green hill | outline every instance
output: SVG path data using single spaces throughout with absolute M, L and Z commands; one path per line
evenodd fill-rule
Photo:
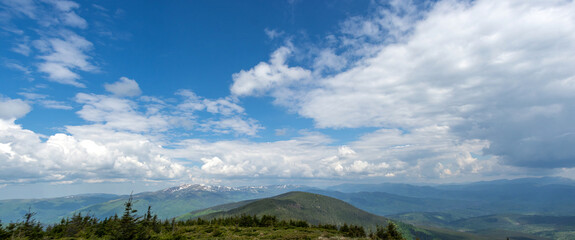
M 253 215 L 257 216 L 270 215 L 276 216 L 279 220 L 303 220 L 314 225 L 321 224 L 328 224 L 340 226 L 344 224 L 362 226 L 368 231 L 374 231 L 377 225 L 384 226 L 388 223 L 389 219 L 366 212 L 338 199 L 318 194 L 303 192 L 291 192 L 269 198 L 245 201 L 236 203 L 222 205 L 188 213 L 178 218 L 180 220 L 199 218 L 206 219 L 224 218 L 241 215 Z M 409 239 L 473 239 L 484 240 L 489 238 L 482 237 L 469 233 L 464 233 L 446 229 L 436 228 L 420 228 L 400 222 L 395 222 L 398 226 L 403 235 Z
M 250 202 L 242 206 L 226 211 L 212 213 L 202 216 L 202 218 L 215 218 L 233 216 L 244 214 L 247 215 L 272 215 L 277 217 L 282 220 L 304 220 L 312 224 L 331 224 L 340 226 L 345 223 L 362 226 L 369 228 L 373 228 L 377 225 L 385 225 L 388 221 L 386 218 L 372 214 L 356 208 L 347 203 L 337 199 L 317 194 L 302 192 L 291 192 L 274 197 Z
M 148 206 L 152 206 L 152 211 L 161 219 L 168 219 L 182 215 L 184 213 L 210 207 L 217 205 L 258 198 L 269 197 L 295 189 L 301 188 L 303 186 L 279 185 L 275 186 L 247 187 L 233 188 L 229 187 L 186 184 L 154 192 L 146 192 L 133 195 L 134 204 L 133 206 L 139 213 L 143 213 L 147 210 Z M 103 202 L 78 209 L 74 212 L 89 213 L 96 217 L 101 219 L 112 216 L 115 214 L 121 215 L 124 208 L 124 203 L 128 197 L 124 196 L 125 197 Z

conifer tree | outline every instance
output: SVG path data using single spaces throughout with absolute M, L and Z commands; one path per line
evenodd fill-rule
M 371 238 L 375 240 L 405 240 L 405 239 L 402 235 L 397 228 L 397 226 L 392 222 L 390 220 L 386 228 L 382 227 L 383 226 L 378 226 L 375 234 L 371 234 Z
M 133 198 L 131 193 L 128 201 L 124 204 L 125 206 L 124 213 L 120 219 L 118 233 L 113 239 L 122 240 L 139 239 L 139 229 L 138 222 L 139 218 L 136 214 L 137 210 L 133 208 Z

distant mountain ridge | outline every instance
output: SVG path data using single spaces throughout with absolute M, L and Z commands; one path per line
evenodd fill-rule
M 369 213 L 341 200 L 319 194 L 304 192 L 289 192 L 276 196 L 262 199 L 252 200 L 212 207 L 181 216 L 177 219 L 182 220 L 200 218 L 207 220 L 245 215 L 262 217 L 264 215 L 276 216 L 280 220 L 303 220 L 311 224 L 315 225 L 319 224 L 341 226 L 345 224 L 350 225 L 361 226 L 365 229 L 367 233 L 375 231 L 377 226 L 385 226 L 390 221 L 388 218 Z M 424 229 L 400 222 L 395 221 L 403 236 L 409 239 L 435 239 L 458 240 L 465 239 L 484 240 L 491 239 L 482 236 L 454 231 L 446 229 Z
M 183 184 L 178 186 L 152 192 L 146 192 L 133 195 L 135 209 L 142 213 L 146 211 L 149 205 L 152 207 L 152 211 L 161 219 L 177 217 L 183 213 L 216 205 L 252 199 L 263 198 L 272 196 L 291 191 L 309 189 L 309 187 L 294 185 L 246 186 L 248 187 L 232 187 L 211 185 L 195 184 Z M 77 210 L 77 212 L 88 212 L 92 213 L 99 218 L 103 218 L 122 213 L 126 197 L 115 200 L 101 203 L 85 207 Z
M 293 189 L 310 188 L 305 186 L 299 185 L 286 185 L 250 186 L 233 187 L 217 185 L 193 184 L 183 184 L 178 186 L 168 188 L 160 191 L 164 192 L 173 193 L 184 191 L 201 192 L 199 191 L 210 192 L 250 192 L 254 193 L 285 189 Z
M 156 191 L 133 194 L 135 209 L 144 214 L 149 205 L 160 218 L 170 218 L 178 216 L 186 212 L 221 204 L 251 199 L 268 197 L 295 190 L 311 189 L 310 187 L 298 185 L 285 185 L 251 186 L 234 187 L 199 184 L 184 184 Z M 0 200 L 0 220 L 5 223 L 20 221 L 24 215 L 29 209 L 36 213 L 35 218 L 42 223 L 50 223 L 59 222 L 61 218 L 68 217 L 75 213 L 89 214 L 101 219 L 112 216 L 116 214 L 121 215 L 126 201 L 130 195 L 98 194 L 82 194 L 55 198 L 37 199 L 20 199 Z
M 183 214 L 224 204 L 237 204 L 242 201 L 266 198 L 293 191 L 316 193 L 345 201 L 358 208 L 378 215 L 395 217 L 412 224 L 425 224 L 431 227 L 451 226 L 456 230 L 461 223 L 469 221 L 480 223 L 483 216 L 513 214 L 542 217 L 566 217 L 575 216 L 575 210 L 572 206 L 575 198 L 575 181 L 564 178 L 525 178 L 458 184 L 421 186 L 416 185 L 391 183 L 371 184 L 344 184 L 321 189 L 298 185 L 280 185 L 235 187 L 197 184 L 184 184 L 156 191 L 134 194 L 134 207 L 141 216 L 149 208 L 162 219 L 176 217 Z M 84 194 L 59 198 L 39 199 L 22 199 L 0 200 L 0 220 L 4 223 L 21 221 L 28 209 L 37 213 L 36 219 L 47 224 L 56 222 L 75 213 L 89 214 L 101 219 L 117 214 L 121 215 L 128 195 Z M 560 232 L 561 228 L 555 228 L 551 224 L 550 231 Z M 558 236 L 568 234 L 561 232 Z M 200 212 L 204 214 L 211 212 Z

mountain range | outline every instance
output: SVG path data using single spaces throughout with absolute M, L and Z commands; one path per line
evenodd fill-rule
M 563 178 L 524 178 L 526 179 L 503 180 L 462 184 L 421 186 L 417 185 L 388 183 L 376 184 L 347 184 L 334 186 L 322 189 L 295 185 L 283 185 L 248 187 L 232 187 L 186 184 L 153 192 L 138 193 L 133 195 L 135 209 L 142 215 L 150 205 L 153 212 L 163 219 L 170 218 L 210 217 L 206 214 L 242 213 L 251 214 L 256 212 L 251 204 L 255 204 L 256 209 L 278 209 L 278 204 L 289 202 L 283 194 L 294 191 L 300 194 L 307 193 L 340 200 L 365 212 L 389 218 L 397 221 L 415 225 L 426 231 L 445 232 L 449 235 L 454 231 L 467 232 L 489 238 L 488 233 L 497 234 L 492 236 L 513 236 L 524 239 L 575 239 L 575 225 L 571 224 L 575 215 L 575 209 L 571 207 L 575 196 L 575 181 Z M 46 199 L 0 200 L 0 220 L 6 223 L 21 221 L 24 214 L 30 210 L 36 213 L 36 219 L 47 224 L 56 222 L 75 213 L 89 214 L 101 219 L 122 213 L 128 195 L 92 194 Z M 314 211 L 320 210 L 312 207 L 299 209 L 311 215 L 326 215 Z M 323 198 L 314 197 L 323 201 L 334 203 Z M 263 202 L 254 203 L 262 199 L 268 199 Z M 316 220 L 308 219 L 311 223 Z

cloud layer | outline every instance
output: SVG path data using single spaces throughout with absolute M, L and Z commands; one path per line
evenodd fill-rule
M 136 80 L 125 77 L 103 83 L 103 92 L 93 91 L 81 79 L 83 73 L 100 71 L 91 54 L 96 48 L 79 30 L 89 28 L 90 24 L 76 13 L 81 5 L 68 1 L 24 1 L 2 0 L 0 19 L 5 33 L 15 37 L 11 50 L 25 58 L 33 59 L 33 67 L 24 66 L 13 60 L 4 65 L 30 75 L 36 70 L 52 82 L 84 88 L 67 102 L 51 100 L 50 96 L 25 89 L 19 93 L 24 99 L 0 97 L 0 184 L 35 182 L 165 181 L 221 181 L 243 179 L 292 179 L 430 181 L 464 181 L 495 177 L 571 173 L 575 166 L 575 127 L 571 120 L 575 118 L 575 43 L 575 3 L 571 1 L 498 1 L 494 0 L 425 2 L 391 1 L 382 5 L 373 2 L 374 11 L 368 16 L 351 17 L 341 23 L 338 30 L 325 37 L 326 42 L 296 45 L 289 34 L 281 30 L 265 30 L 271 40 L 285 38 L 284 45 L 270 53 L 270 58 L 231 75 L 230 96 L 207 98 L 187 89 L 178 89 L 170 96 L 155 96 L 142 89 Z M 271 97 L 274 104 L 313 121 L 314 125 L 293 135 L 285 134 L 285 129 L 268 129 L 283 134 L 275 141 L 261 140 L 263 124 L 249 115 L 241 100 L 250 97 Z M 34 102 L 51 109 L 74 110 L 81 123 L 61 127 L 56 133 L 44 135 L 29 130 L 17 122 L 31 112 Z M 27 29 L 19 29 L 15 23 L 24 19 L 49 30 L 33 34 Z M 327 133 L 352 130 L 356 136 L 351 139 L 337 139 Z
M 256 120 L 246 117 L 243 109 L 230 98 L 216 99 L 209 99 L 198 96 L 189 90 L 179 90 L 176 94 L 180 99 L 162 99 L 149 96 L 138 96 L 142 92 L 134 80 L 122 77 L 118 81 L 104 85 L 111 95 L 102 95 L 90 93 L 78 93 L 75 98 L 75 102 L 83 107 L 75 113 L 87 123 L 83 125 L 65 126 L 64 132 L 47 136 L 25 129 L 14 121 L 25 116 L 31 109 L 29 104 L 19 99 L 0 98 L 0 164 L 4 167 L 0 171 L 0 184 L 45 182 L 60 183 L 84 183 L 118 181 L 186 181 L 193 177 L 202 178 L 204 174 L 186 166 L 203 160 L 197 159 L 176 160 L 177 156 L 171 149 L 163 149 L 164 145 L 173 145 L 173 139 L 187 137 L 194 132 L 211 132 L 211 135 L 224 134 L 239 136 L 248 136 L 255 135 L 261 127 Z M 30 99 L 43 99 L 41 95 L 24 94 Z
M 350 69 L 317 79 L 314 87 L 304 89 L 288 85 L 277 86 L 272 91 L 295 94 L 299 97 L 284 97 L 275 102 L 296 110 L 300 115 L 313 119 L 319 128 L 346 128 L 379 127 L 413 132 L 434 127 L 447 128 L 456 141 L 487 142 L 481 154 L 498 156 L 504 164 L 521 167 L 556 168 L 575 166 L 575 149 L 568 147 L 575 141 L 574 128 L 568 119 L 575 119 L 573 106 L 575 70 L 574 63 L 575 41 L 575 4 L 570 1 L 440 1 L 431 6 L 425 14 L 415 10 L 416 6 L 398 2 L 370 17 L 352 19 L 344 24 L 340 41 L 365 51 L 343 52 L 349 56 L 361 56 Z

